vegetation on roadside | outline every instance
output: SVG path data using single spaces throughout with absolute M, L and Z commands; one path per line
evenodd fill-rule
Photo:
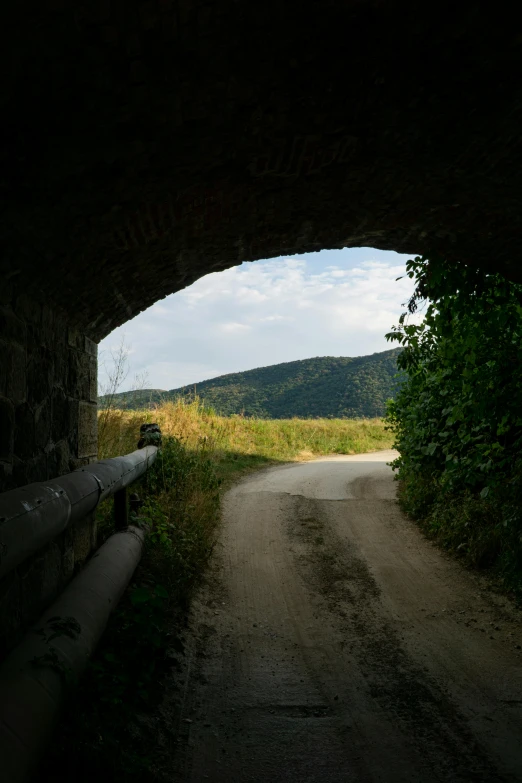
M 389 404 L 388 422 L 395 434 L 395 444 L 401 455 L 394 464 L 400 484 L 399 496 L 403 508 L 446 547 L 459 553 L 471 564 L 480 567 L 494 567 L 506 588 L 521 591 L 522 582 L 522 286 L 508 281 L 497 274 L 487 274 L 469 264 L 451 265 L 442 260 L 417 257 L 407 263 L 407 273 L 416 283 L 415 292 L 398 324 L 387 337 L 404 347 L 397 363 L 407 376 L 396 399 Z M 420 302 L 425 302 L 425 318 L 420 326 L 410 322 L 409 315 L 416 311 Z
M 167 391 L 144 389 L 112 395 L 111 400 L 120 408 L 134 409 L 149 408 L 157 404 L 182 398 L 186 401 L 194 401 L 196 393 L 203 404 L 226 416 L 240 414 L 267 419 L 283 419 L 293 417 L 353 418 L 384 416 L 386 400 L 394 397 L 397 389 L 397 358 L 400 348 L 355 358 L 341 357 L 320 357 L 280 364 L 222 376 L 198 383 L 195 391 L 193 386 Z M 105 395 L 99 400 L 102 407 L 110 398 Z
M 62 777 L 90 783 L 98 774 L 106 781 L 154 781 L 154 765 L 159 753 L 158 740 L 147 728 L 147 715 L 161 704 L 163 678 L 176 661 L 183 646 L 179 637 L 180 620 L 213 548 L 217 523 L 219 519 L 220 484 L 204 443 L 189 450 L 176 438 L 167 436 L 163 441 L 159 455 L 144 477 L 131 486 L 143 503 L 137 515 L 131 514 L 130 523 L 149 526 L 143 557 L 130 585 L 110 621 L 94 657 L 88 667 L 58 731 L 53 745 L 38 779 L 39 783 L 56 779 L 56 767 L 60 768 Z M 113 504 L 110 498 L 98 508 L 98 545 L 114 533 Z M 126 452 L 136 448 L 136 421 L 122 437 L 130 442 Z M 106 430 L 114 435 L 116 411 L 108 417 L 109 426 Z M 111 453 L 106 448 L 104 456 L 115 456 L 117 452 Z
M 311 419 L 265 420 L 252 417 L 237 416 L 227 417 L 218 415 L 211 409 L 206 408 L 199 399 L 187 402 L 181 399 L 167 402 L 153 410 L 128 411 L 112 410 L 107 418 L 104 440 L 99 446 L 101 458 L 124 453 L 133 449 L 136 439 L 135 434 L 143 423 L 154 421 L 158 423 L 164 436 L 174 437 L 192 453 L 202 451 L 212 463 L 219 479 L 229 479 L 246 470 L 283 461 L 301 460 L 327 454 L 353 454 L 388 448 L 392 440 L 381 419 Z
M 154 768 L 163 751 L 150 714 L 159 712 L 164 674 L 175 664 L 183 646 L 178 632 L 193 589 L 203 571 L 214 546 L 222 491 L 234 477 L 263 466 L 293 460 L 301 460 L 328 453 L 360 453 L 389 447 L 392 439 L 381 420 L 310 420 L 266 421 L 241 417 L 221 418 L 197 401 L 178 400 L 153 410 L 125 411 L 111 409 L 101 412 L 103 437 L 99 444 L 100 459 L 134 451 L 141 423 L 156 421 L 164 434 L 161 452 L 145 476 L 132 487 L 144 502 L 139 512 L 140 522 L 150 526 L 143 559 L 103 638 L 58 733 L 39 781 L 54 780 L 58 764 L 63 776 L 91 782 L 97 774 L 109 781 L 155 781 Z M 106 501 L 98 511 L 99 544 L 114 532 L 112 501 Z

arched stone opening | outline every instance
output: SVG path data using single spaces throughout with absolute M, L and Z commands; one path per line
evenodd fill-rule
M 293 3 L 194 2 L 190 0 L 108 1 L 76 4 L 53 2 L 32 11 L 16 7 L 5 53 L 4 142 L 1 147 L 0 220 L 0 491 L 65 472 L 96 456 L 96 344 L 104 335 L 166 294 L 179 290 L 204 274 L 248 260 L 322 249 L 365 245 L 402 252 L 441 252 L 456 263 L 473 261 L 521 280 L 518 256 L 522 227 L 520 212 L 522 99 L 519 26 L 479 5 L 376 0 L 346 2 L 327 0 L 308 11 Z M 67 558 L 65 550 L 56 557 L 58 571 Z
M 367 245 L 404 252 L 441 251 L 457 261 L 477 260 L 518 277 L 521 118 L 520 36 L 505 17 L 498 23 L 489 9 L 454 4 L 331 0 L 308 12 L 293 4 L 242 4 L 229 0 L 214 4 L 161 0 L 143 3 L 53 3 L 33 14 L 22 13 L 13 26 L 9 56 L 10 89 L 5 91 L 6 136 L 2 151 L 2 296 L 20 291 L 62 313 L 69 324 L 96 341 L 163 295 L 179 289 L 205 273 L 247 260 L 334 247 Z

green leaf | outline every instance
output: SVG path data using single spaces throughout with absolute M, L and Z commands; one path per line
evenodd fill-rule
M 148 588 L 140 587 L 132 590 L 130 594 L 130 599 L 133 605 L 137 605 L 145 603 L 151 600 L 153 596 L 151 592 Z
M 165 587 L 161 585 L 156 585 L 154 589 L 156 596 L 167 599 L 169 598 L 169 594 Z

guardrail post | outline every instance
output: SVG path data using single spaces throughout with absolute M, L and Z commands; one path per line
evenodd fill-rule
M 125 530 L 128 526 L 128 515 L 127 492 L 126 487 L 114 493 L 114 512 L 115 526 L 116 530 Z

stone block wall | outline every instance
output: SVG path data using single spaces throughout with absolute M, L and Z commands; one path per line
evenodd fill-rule
M 46 305 L 41 305 L 22 296 L 9 299 L 4 288 L 0 309 L 0 493 L 25 484 L 53 478 L 73 470 L 96 459 L 97 446 L 97 345 L 85 336 L 70 328 L 64 318 Z M 0 582 L 0 656 L 15 642 L 24 630 L 54 598 L 93 550 L 96 536 L 95 521 L 93 516 L 79 523 L 56 539 Z

